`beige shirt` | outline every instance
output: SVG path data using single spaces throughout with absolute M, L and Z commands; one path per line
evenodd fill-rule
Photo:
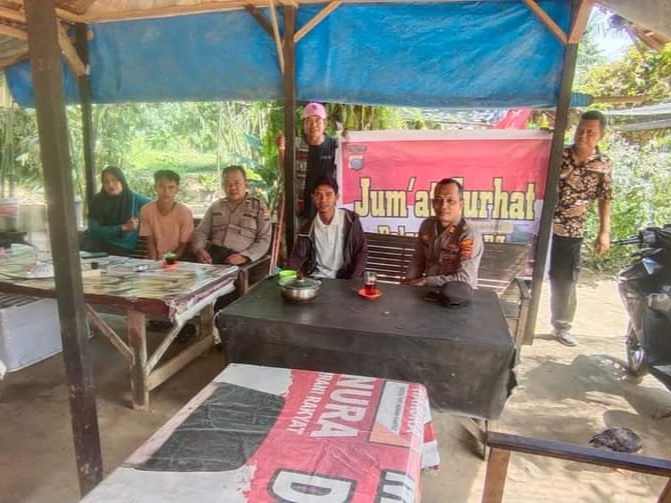
M 182 203 L 176 202 L 172 210 L 165 215 L 161 215 L 158 209 L 157 200 L 143 206 L 140 213 L 140 236 L 145 236 L 149 239 L 153 239 L 156 246 L 158 257 L 161 258 L 164 254 L 175 251 L 181 243 L 188 243 L 192 236 L 194 230 L 193 217 L 191 210 Z
M 207 211 L 201 222 L 195 230 L 192 247 L 194 252 L 205 249 L 208 243 L 229 249 L 248 258 L 252 261 L 256 261 L 265 255 L 270 247 L 272 228 L 270 213 L 259 199 L 247 196 L 243 201 L 237 204 L 231 204 L 225 197 L 214 202 Z
M 422 222 L 419 232 L 414 254 L 406 278 L 413 279 L 426 275 L 427 285 L 432 286 L 441 286 L 450 281 L 460 281 L 468 283 L 473 289 L 477 288 L 478 270 L 484 247 L 481 235 L 462 217 L 461 233 L 459 224 L 441 229 L 436 217 L 430 217 Z

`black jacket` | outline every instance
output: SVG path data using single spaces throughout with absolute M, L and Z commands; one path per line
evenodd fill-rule
M 352 211 L 344 209 L 345 213 L 344 220 L 344 245 L 343 256 L 344 262 L 342 268 L 337 271 L 336 277 L 342 279 L 361 278 L 366 267 L 367 259 L 367 245 L 365 235 L 358 215 Z M 305 222 L 301 228 L 297 239 L 289 258 L 289 266 L 294 269 L 299 270 L 308 275 L 313 274 L 317 267 L 316 256 L 316 248 L 314 238 L 314 219 Z

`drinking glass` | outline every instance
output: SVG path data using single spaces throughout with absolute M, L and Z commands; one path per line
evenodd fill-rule
M 365 271 L 364 276 L 364 293 L 367 295 L 375 295 L 377 289 L 376 286 L 376 273 L 372 271 Z

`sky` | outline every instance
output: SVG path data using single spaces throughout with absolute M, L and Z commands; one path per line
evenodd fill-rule
M 622 58 L 633 44 L 632 40 L 626 32 L 613 29 L 609 27 L 607 18 L 611 13 L 605 9 L 600 8 L 593 10 L 589 23 L 589 27 L 594 27 L 595 38 L 598 46 L 606 57 L 611 61 Z

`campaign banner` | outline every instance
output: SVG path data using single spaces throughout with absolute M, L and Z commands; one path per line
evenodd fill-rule
M 440 461 L 426 388 L 421 384 L 364 376 L 235 364 L 230 365 L 177 413 L 84 499 L 81 503 L 108 503 L 120 501 L 159 501 L 163 503 L 247 503 L 270 502 L 297 503 L 351 503 L 390 502 L 419 503 L 421 499 L 421 474 L 423 469 L 438 468 Z
M 479 229 L 486 241 L 517 243 L 531 242 L 539 226 L 551 145 L 551 135 L 545 132 L 522 130 L 486 130 L 482 131 L 385 131 L 351 132 L 341 142 L 339 165 L 339 175 L 341 206 L 354 211 L 360 216 L 365 231 L 385 234 L 416 235 L 422 220 L 433 215 L 431 201 L 436 183 L 444 178 L 456 178 L 464 185 L 464 216 Z

